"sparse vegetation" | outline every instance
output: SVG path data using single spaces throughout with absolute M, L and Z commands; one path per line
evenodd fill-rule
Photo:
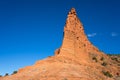
M 111 60 L 115 61 L 113 62 L 119 64 L 120 64 L 120 54 L 107 54 L 110 56 Z
M 106 76 L 110 78 L 114 77 L 113 76 L 109 71 L 102 71 L 102 73 Z
M 120 64 L 117 65 L 120 66 Z
M 100 57 L 102 58 L 99 60 L 103 61 L 104 59 L 104 57 Z
M 117 62 L 119 61 L 117 60 L 119 59 L 115 58 L 112 57 L 111 59 Z
M 109 56 L 120 56 L 120 54 L 106 54 Z
M 100 65 L 105 66 L 108 64 L 105 62 L 104 62 Z
M 1 75 L 0 75 L 1 78 L 3 76 Z
M 5 76 L 9 76 L 8 72 L 7 74 L 6 72 Z
M 114 64 L 119 67 L 120 67 L 120 54 L 109 54 L 107 55 L 111 58 L 112 62 L 111 64 L 113 65 Z M 120 76 L 119 79 L 115 79 L 118 80 L 120 80 Z
M 95 60 L 93 61 L 98 62 L 97 58 L 95 57 L 93 57 L 92 60 Z
M 14 71 L 12 74 L 12 75 L 17 73 L 17 71 Z

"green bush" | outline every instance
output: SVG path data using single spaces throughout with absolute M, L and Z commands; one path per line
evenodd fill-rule
M 8 76 L 10 74 L 6 73 L 5 76 Z
M 120 66 L 120 64 L 117 65 Z
M 102 58 L 99 60 L 103 61 L 104 59 L 104 57 L 100 57 Z
M 12 75 L 17 73 L 17 71 L 14 71 L 12 74 Z
M 106 71 L 102 71 L 103 74 L 108 77 L 112 78 L 113 76 L 110 72 Z
M 118 62 L 118 59 L 116 58 L 110 58 L 113 60 L 117 62 Z
M 100 65 L 105 66 L 108 64 L 105 62 L 104 62 Z

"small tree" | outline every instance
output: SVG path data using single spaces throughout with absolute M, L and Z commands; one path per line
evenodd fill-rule
M 8 76 L 10 74 L 6 73 L 5 76 Z
M 102 71 L 103 74 L 108 77 L 112 78 L 113 76 L 110 72 L 106 71 Z
M 17 73 L 17 71 L 14 71 L 12 74 L 12 75 Z

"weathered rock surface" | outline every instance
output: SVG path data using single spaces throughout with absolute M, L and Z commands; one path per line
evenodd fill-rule
M 38 61 L 32 66 L 30 66 L 20 69 L 17 74 L 16 74 L 9 76 L 0 78 L 0 80 L 120 80 L 120 67 L 116 64 L 114 62 L 111 58 L 102 52 L 97 48 L 93 45 L 90 42 L 87 38 L 87 36 L 85 35 L 83 26 L 79 19 L 78 20 L 77 14 L 74 8 L 72 8 L 68 15 L 64 29 L 64 33 L 63 42 L 61 47 L 55 51 L 55 56 L 49 57 L 43 60 Z

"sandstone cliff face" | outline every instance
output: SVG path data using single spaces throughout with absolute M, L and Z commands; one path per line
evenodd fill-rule
M 13 74 L 15 75 L 0 78 L 0 80 L 120 80 L 120 67 L 112 61 L 110 57 L 106 55 L 102 52 L 98 50 L 95 46 L 91 44 L 84 32 L 83 26 L 79 19 L 78 20 L 77 14 L 74 8 L 72 8 L 69 13 L 67 18 L 65 27 L 64 28 L 64 33 L 63 42 L 61 47 L 55 51 L 55 56 L 49 57 L 43 60 L 38 61 L 32 66 L 30 66 L 20 69 L 17 74 Z

